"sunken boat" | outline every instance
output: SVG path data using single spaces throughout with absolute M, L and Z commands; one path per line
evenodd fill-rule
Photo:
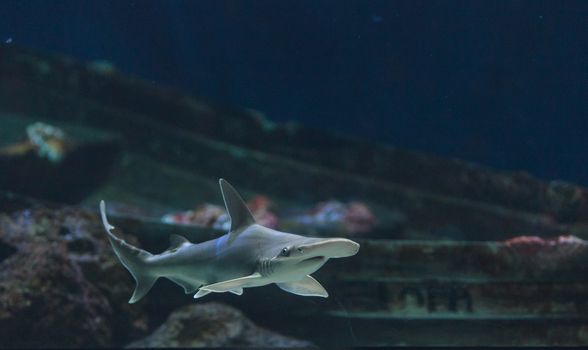
M 341 236 L 341 231 L 362 245 L 357 257 L 329 262 L 316 276 L 332 294 L 328 300 L 311 300 L 290 295 L 271 287 L 246 290 L 243 296 L 215 295 L 211 298 L 240 309 L 257 324 L 277 332 L 325 346 L 434 345 L 588 345 L 588 286 L 585 263 L 588 257 L 588 191 L 570 182 L 540 180 L 525 172 L 503 172 L 467 162 L 415 152 L 293 124 L 275 124 L 258 111 L 215 103 L 127 76 L 105 62 L 84 63 L 61 55 L 40 53 L 12 46 L 0 46 L 0 122 L 2 135 L 24 135 L 27 126 L 39 122 L 65 130 L 80 143 L 68 162 L 57 166 L 30 154 L 0 156 L 0 187 L 3 205 L 14 215 L 38 197 L 54 208 L 75 205 L 96 216 L 100 198 L 115 204 L 110 215 L 114 224 L 152 253 L 166 249 L 170 232 L 180 234 L 197 243 L 224 234 L 220 212 L 210 221 L 161 220 L 168 214 L 185 211 L 203 204 L 221 205 L 216 179 L 224 177 L 240 188 L 246 201 L 260 194 L 272 200 L 277 229 L 288 229 L 302 235 Z M 159 281 L 141 312 L 154 314 L 153 322 L 162 323 L 167 315 L 155 315 L 160 309 L 168 312 L 195 301 L 169 282 Z M 369 226 L 343 226 L 351 202 L 369 208 Z M 330 226 L 317 219 L 331 201 L 339 203 Z M 43 191 L 39 182 L 56 189 L 57 179 L 70 179 L 56 191 Z M 0 139 L 0 146 L 14 150 L 15 139 L 7 136 Z M 84 190 L 68 196 L 69 188 L 80 188 L 75 178 L 82 178 Z M 121 281 L 132 286 L 131 278 Z M 7 174 L 31 174 L 26 177 Z

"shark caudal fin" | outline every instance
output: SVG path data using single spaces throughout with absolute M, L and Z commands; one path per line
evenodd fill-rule
M 149 269 L 146 260 L 153 255 L 144 250 L 135 247 L 127 243 L 123 240 L 115 236 L 112 232 L 114 228 L 107 220 L 105 209 L 105 201 L 100 201 L 100 207 L 102 222 L 108 235 L 109 240 L 115 253 L 123 265 L 132 275 L 136 282 L 136 286 L 133 294 L 128 303 L 135 303 L 147 294 L 157 279 L 158 276 L 149 273 Z

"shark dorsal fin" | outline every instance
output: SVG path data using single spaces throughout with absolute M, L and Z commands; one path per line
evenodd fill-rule
M 234 188 L 225 180 L 221 178 L 219 183 L 227 212 L 231 220 L 230 235 L 229 241 L 232 241 L 240 231 L 240 229 L 246 227 L 255 223 L 255 220 L 253 216 L 243 200 Z
M 168 250 L 172 250 L 177 248 L 181 246 L 181 245 L 185 243 L 189 243 L 189 241 L 184 237 L 180 235 L 174 234 L 170 234 L 170 239 L 169 237 L 170 242 L 170 246 L 169 246 Z

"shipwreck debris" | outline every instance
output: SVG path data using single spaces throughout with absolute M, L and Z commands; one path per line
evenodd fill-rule
M 435 345 L 576 345 L 588 343 L 588 294 L 585 244 L 570 236 L 555 240 L 548 238 L 568 232 L 582 239 L 588 238 L 588 191 L 583 187 L 559 181 L 542 181 L 525 172 L 498 171 L 474 164 L 383 146 L 339 135 L 333 135 L 296 125 L 274 124 L 249 111 L 218 105 L 128 77 L 116 71 L 104 72 L 62 56 L 39 54 L 12 46 L 0 48 L 0 112 L 26 118 L 34 116 L 51 123 L 77 123 L 122 134 L 125 141 L 125 157 L 108 183 L 110 199 L 122 201 L 126 198 L 164 208 L 191 208 L 194 198 L 210 191 L 206 181 L 230 173 L 248 190 L 265 189 L 270 199 L 287 199 L 297 203 L 314 203 L 329 198 L 364 200 L 378 221 L 379 239 L 371 232 L 361 235 L 362 251 L 353 262 L 335 261 L 318 277 L 333 289 L 340 304 L 312 304 L 313 317 L 300 314 L 307 309 L 293 300 L 290 308 L 276 315 L 276 323 L 284 313 L 305 323 L 296 337 L 323 341 L 326 346 L 400 344 Z M 63 231 L 64 245 L 74 261 L 86 271 L 102 271 L 93 261 L 96 248 L 81 236 Z M 191 227 L 162 225 L 158 214 L 156 223 L 136 219 L 135 224 L 166 242 L 169 229 L 192 231 L 208 238 L 210 234 Z M 215 208 L 204 208 L 197 220 L 185 213 L 186 220 L 223 227 L 228 221 Z M 329 223 L 331 213 L 341 223 L 342 206 L 326 204 L 317 210 L 321 223 Z M 182 305 L 183 301 L 162 296 L 152 310 L 170 310 Z M 9 242 L 0 247 L 3 264 L 18 256 L 18 246 Z M 371 220 L 364 210 L 358 210 L 359 231 Z M 261 307 L 275 313 L 275 304 L 255 303 L 248 316 Z M 17 174 L 49 174 L 45 168 L 30 168 Z M 38 211 L 23 212 L 20 220 L 32 220 Z M 94 208 L 97 196 L 105 194 L 98 189 L 87 202 Z M 135 325 L 144 325 L 152 321 L 128 316 Z M 522 231 L 538 237 L 511 239 Z M 283 225 L 287 217 L 270 207 Z M 245 300 L 260 301 L 254 293 L 246 293 Z M 59 189 L 58 182 L 48 182 L 42 186 Z M 201 203 L 214 203 L 215 197 L 208 195 Z M 121 313 L 113 309 L 113 315 L 130 313 L 120 304 Z M 5 158 L 0 157 L 0 166 L 8 166 Z M 30 192 L 37 196 L 45 195 L 39 190 Z M 169 222 L 183 222 L 181 216 Z M 61 200 L 60 193 L 49 196 Z M 20 193 L 24 187 L 11 187 Z M 68 156 L 58 166 L 68 163 Z

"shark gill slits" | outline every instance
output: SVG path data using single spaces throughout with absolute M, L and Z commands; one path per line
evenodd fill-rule
M 273 267 L 270 260 L 267 260 L 263 259 L 265 260 L 261 260 L 260 265 L 260 271 L 259 271 L 261 275 L 266 276 L 270 275 L 273 271 Z
M 261 275 L 266 275 L 265 266 L 265 260 L 261 260 L 259 264 L 259 271 Z

